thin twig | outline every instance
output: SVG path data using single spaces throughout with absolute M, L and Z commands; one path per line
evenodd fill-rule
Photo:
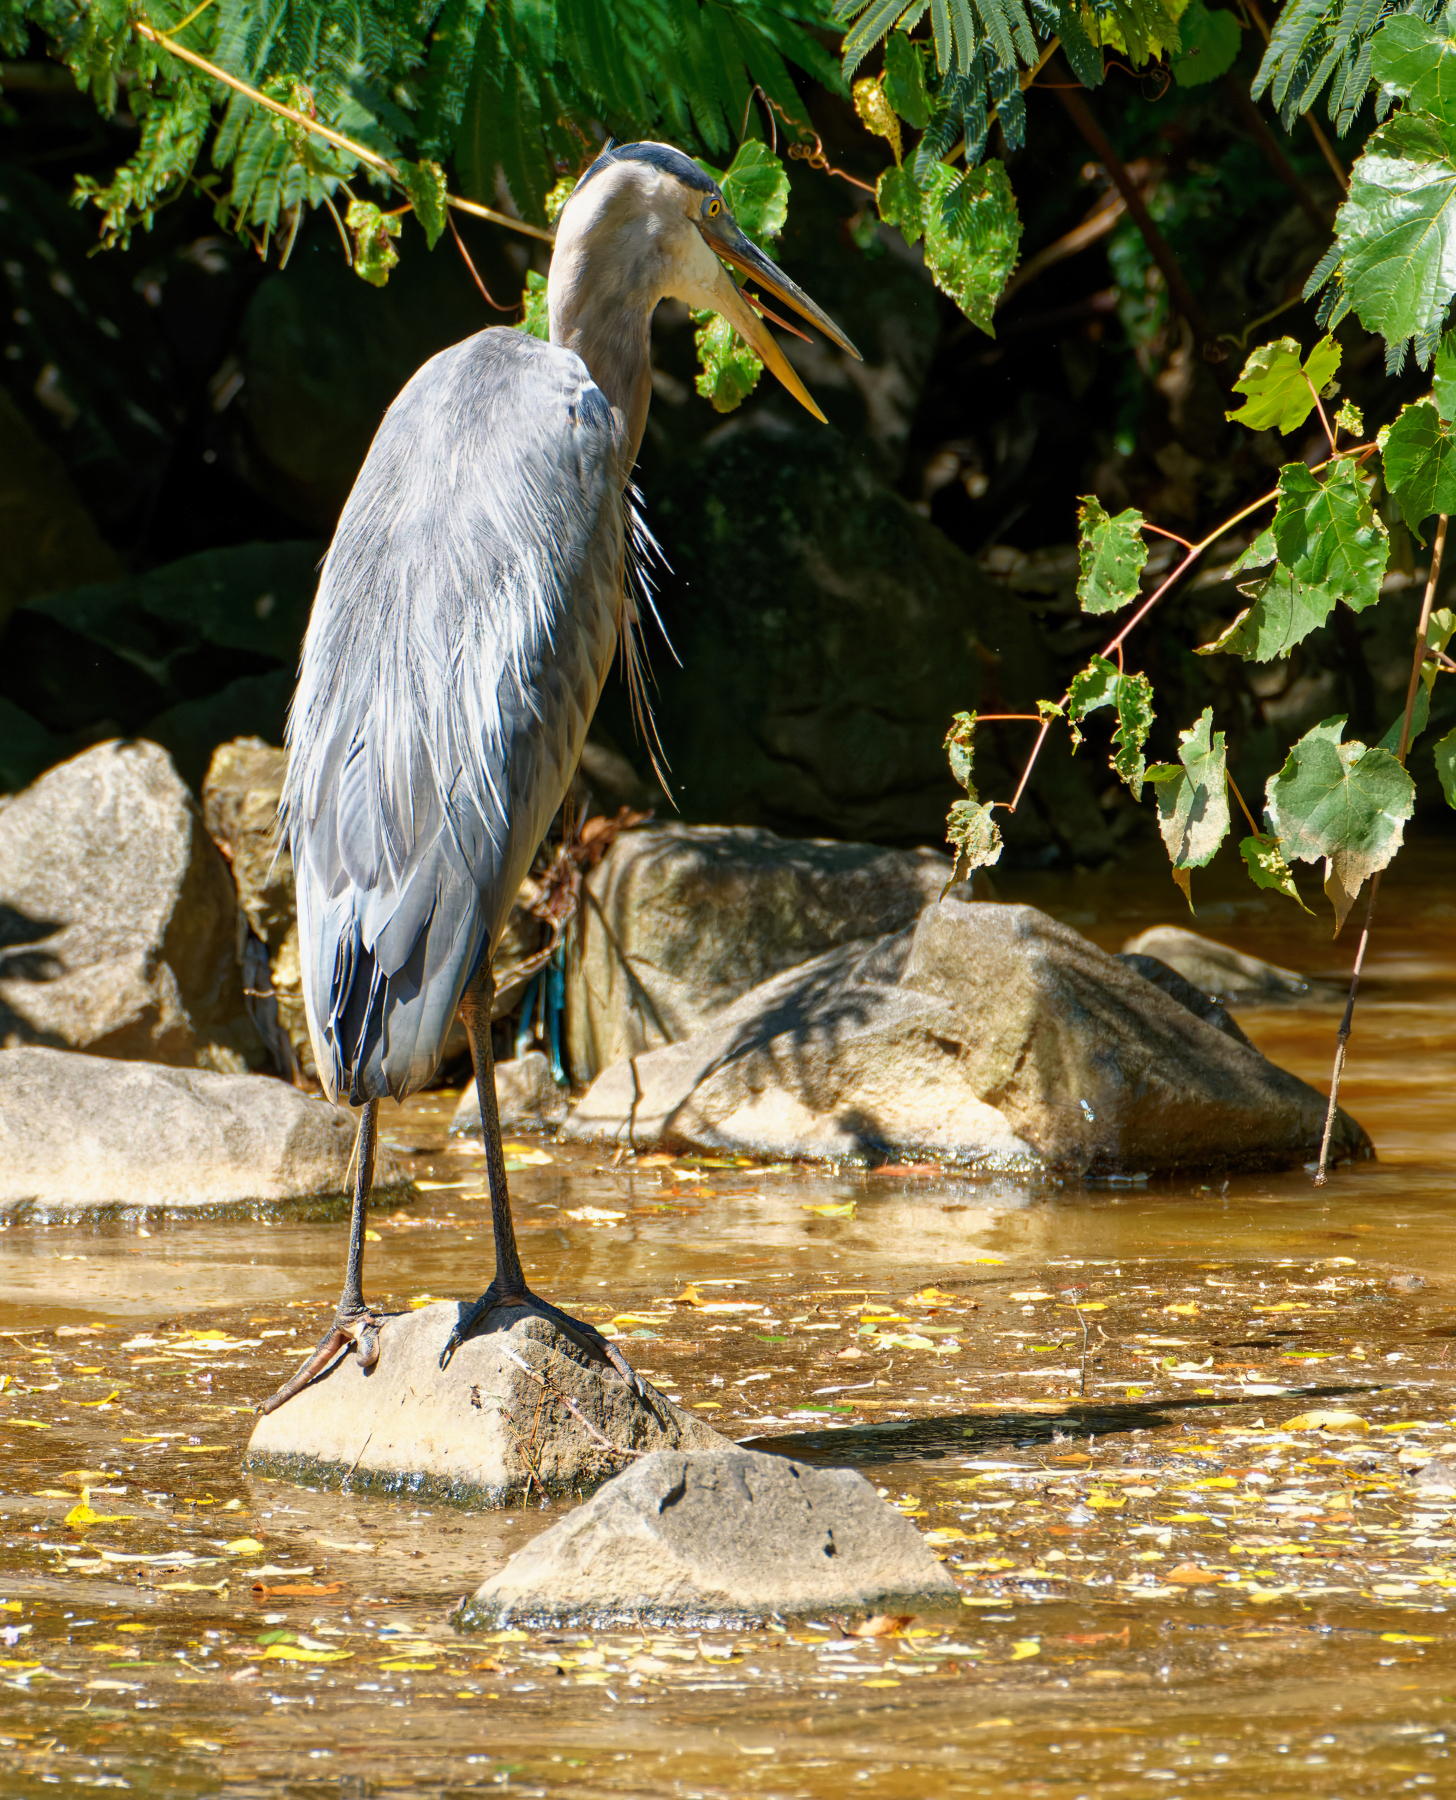
M 1336 434 L 1329 421 L 1320 394 L 1315 388 L 1307 373 L 1304 373 L 1303 378 L 1313 397 L 1328 442 L 1332 457 L 1337 453 Z
M 507 1346 L 502 1345 L 502 1352 L 519 1367 L 548 1394 L 562 1403 L 584 1427 L 590 1435 L 614 1454 L 627 1457 L 636 1457 L 649 1453 L 615 1444 L 590 1421 L 571 1398 L 556 1388 L 544 1377 Z
M 344 1477 L 344 1482 L 348 1482 L 357 1469 L 368 1444 L 372 1439 L 372 1428 L 367 1435 L 356 1458 Z
M 478 273 L 453 217 L 447 213 L 447 220 L 455 242 L 470 274 L 483 297 L 491 307 L 500 312 L 513 312 L 520 309 L 520 302 L 513 305 L 505 305 L 495 302 Z
M 1263 835 L 1231 774 L 1226 771 L 1227 782 L 1248 822 L 1252 833 L 1257 837 Z
M 1075 1289 L 1068 1289 L 1072 1305 L 1077 1315 L 1082 1331 L 1081 1377 L 1079 1395 L 1084 1398 L 1086 1390 L 1087 1360 L 1089 1351 L 1089 1326 L 1078 1302 Z
M 1346 1007 L 1338 1033 L 1326 1120 L 1314 1185 L 1318 1187 L 1327 1183 L 1330 1148 L 1338 1105 L 1338 1098 L 1361 974 L 1371 932 L 1380 879 L 1379 870 L 1371 877 L 1366 913 L 1353 967 Z M 1426 640 L 1447 536 L 1448 516 L 1442 513 L 1434 541 L 1430 570 L 1416 631 L 1414 657 L 1396 756 L 1403 767 L 1408 753 L 1416 695 L 1426 655 Z

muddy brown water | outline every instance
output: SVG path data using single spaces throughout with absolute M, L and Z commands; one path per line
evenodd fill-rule
M 505 1792 L 559 1796 L 1051 1796 L 1456 1794 L 1456 1492 L 1414 1472 L 1456 1453 L 1456 1194 L 1456 847 L 1417 843 L 1387 879 L 1344 1094 L 1381 1153 L 1315 1191 L 1305 1171 L 1069 1189 L 994 1180 L 643 1158 L 621 1164 L 541 1138 L 513 1138 L 513 1185 L 527 1271 L 543 1293 L 615 1328 L 639 1368 L 736 1439 L 861 1470 L 930 1535 L 963 1589 L 954 1613 L 902 1623 L 819 1618 L 756 1631 L 457 1635 L 448 1618 L 457 1601 L 561 1510 L 531 1501 L 495 1514 L 256 1481 L 241 1468 L 252 1403 L 277 1384 L 323 1327 L 340 1278 L 341 1216 L 11 1227 L 0 1239 L 0 1793 L 112 1787 L 155 1796 L 345 1796 Z M 479 1158 L 447 1147 L 451 1095 L 428 1095 L 391 1115 L 384 1128 L 431 1188 L 372 1219 L 368 1291 L 394 1305 L 477 1292 L 491 1264 Z M 1003 879 L 1003 895 L 1040 904 L 1110 948 L 1155 921 L 1186 922 L 1164 870 L 1152 862 L 1114 875 Z M 1197 929 L 1272 960 L 1341 982 L 1353 945 L 1287 905 L 1196 875 Z M 1252 1040 L 1283 1064 L 1323 1085 L 1341 1002 L 1323 996 L 1293 1007 L 1238 1009 Z

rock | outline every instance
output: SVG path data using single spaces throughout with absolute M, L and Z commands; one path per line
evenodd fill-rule
M 539 1535 L 478 1589 L 456 1620 L 467 1629 L 520 1622 L 580 1625 L 644 1619 L 659 1623 L 743 1623 L 773 1615 L 898 1610 L 958 1602 L 958 1587 L 910 1520 L 880 1499 L 865 1477 L 851 1470 L 817 1468 L 785 1458 L 725 1446 L 710 1452 L 661 1451 L 637 1461 L 581 1506 Z
M 1123 952 L 1116 958 L 1145 979 L 1163 990 L 1180 1005 L 1241 1044 L 1249 1045 L 1249 1039 L 1222 1004 L 1194 986 L 1169 965 L 1150 955 Z
M 1446 1492 L 1456 1491 L 1456 1461 L 1445 1456 L 1428 1462 L 1415 1473 L 1413 1480 L 1416 1487 Z
M 315 1485 L 335 1485 L 346 1473 L 353 1487 L 431 1495 L 466 1504 L 496 1505 L 537 1492 L 566 1493 L 620 1468 L 623 1451 L 713 1447 L 726 1443 L 709 1427 L 656 1394 L 648 1403 L 546 1319 L 520 1309 L 501 1309 L 458 1349 L 445 1370 L 438 1368 L 441 1351 L 467 1302 L 448 1302 L 389 1317 L 380 1328 L 380 1360 L 367 1372 L 350 1353 L 284 1406 L 259 1420 L 248 1446 L 249 1469 Z
M 667 1148 L 856 1160 L 934 1158 L 957 1165 L 1096 1178 L 1140 1172 L 1278 1167 L 1306 1160 L 1318 1151 L 1327 1103 L 1323 1097 L 1066 927 L 1029 907 L 971 903 L 958 890 L 928 908 L 914 927 L 869 946 L 845 945 L 753 989 L 692 1037 L 612 1066 L 589 1089 L 567 1126 L 567 1137 Z M 1342 1112 L 1334 1139 L 1339 1157 L 1371 1154 L 1365 1132 Z
M 110 742 L 57 766 L 0 809 L 0 1044 L 33 1044 L 237 1072 L 263 1061 L 263 1047 L 246 1011 L 239 958 L 239 919 L 233 883 L 193 801 L 164 751 L 144 742 Z
M 658 610 L 678 662 L 658 648 L 652 631 L 656 718 L 681 816 L 690 823 L 763 826 L 786 835 L 904 844 L 940 842 L 950 804 L 964 794 L 951 780 L 942 740 L 956 710 L 1030 713 L 1037 697 L 1062 691 L 1031 614 L 1018 597 L 992 584 L 948 538 L 873 475 L 858 448 L 819 429 L 715 433 L 700 449 L 644 479 L 648 521 L 661 538 L 669 568 L 659 572 Z M 1031 779 L 1037 802 L 1000 817 L 1010 859 L 1104 861 L 1113 849 L 1090 764 L 1074 762 L 1065 734 L 1049 736 Z M 990 725 L 977 737 L 976 779 L 983 798 L 1010 798 L 1034 734 L 1026 725 Z M 603 726 L 624 748 L 637 741 L 624 694 L 609 686 L 599 709 Z
M 567 1094 L 555 1083 L 547 1056 L 542 1051 L 527 1051 L 520 1056 L 494 1064 L 498 1111 L 502 1125 L 558 1125 L 566 1120 L 568 1108 Z M 464 1091 L 450 1127 L 452 1135 L 481 1136 L 482 1130 L 478 1093 L 472 1080 Z
M 1156 958 L 1198 990 L 1213 999 L 1234 1002 L 1264 1002 L 1312 998 L 1312 985 L 1307 977 L 1247 955 L 1225 945 L 1176 926 L 1162 925 L 1147 930 L 1123 944 L 1122 955 Z
M 574 1079 L 585 1083 L 615 1062 L 689 1036 L 759 983 L 842 943 L 869 941 L 907 926 L 942 892 L 952 872 L 949 859 L 927 850 L 896 851 L 865 844 L 783 839 L 764 829 L 669 826 L 631 831 L 619 838 L 587 881 L 587 897 L 580 914 L 580 953 L 567 960 L 567 1056 Z
M 0 1214 L 63 1219 L 109 1209 L 211 1210 L 330 1197 L 346 1193 L 355 1135 L 354 1116 L 272 1078 L 169 1068 L 43 1048 L 0 1049 Z M 391 1153 L 380 1148 L 375 1191 L 404 1188 L 408 1181 Z

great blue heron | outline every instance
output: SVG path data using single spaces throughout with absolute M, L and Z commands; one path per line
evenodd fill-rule
M 492 954 L 529 865 L 570 785 L 619 635 L 631 647 L 626 557 L 635 521 L 629 487 L 650 401 L 650 321 L 666 296 L 724 315 L 792 394 L 824 419 L 724 263 L 729 262 L 857 357 L 845 334 L 739 229 L 717 184 L 683 153 L 663 144 L 608 145 L 579 182 L 560 216 L 548 284 L 550 343 L 513 328 L 489 328 L 432 358 L 410 379 L 386 414 L 346 504 L 321 574 L 289 724 L 289 771 L 280 815 L 294 864 L 304 996 L 319 1075 L 330 1097 L 361 1106 L 346 1278 L 335 1319 L 313 1356 L 261 1409 L 278 1407 L 351 1344 L 365 1367 L 379 1358 L 378 1324 L 362 1295 L 364 1216 L 372 1183 L 379 1098 L 408 1096 L 432 1078 L 457 1008 L 469 1034 L 483 1126 L 496 1258 L 495 1277 L 452 1334 L 441 1364 L 492 1308 L 509 1304 L 539 1311 L 607 1359 L 638 1392 L 642 1384 L 614 1344 L 528 1290 L 516 1246 L 501 1142 L 491 1053 Z

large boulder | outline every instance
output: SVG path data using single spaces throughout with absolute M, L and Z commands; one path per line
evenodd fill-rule
M 755 988 L 692 1037 L 612 1066 L 588 1090 L 567 1128 L 569 1136 L 633 1145 L 853 1160 L 935 1158 L 957 1165 L 1092 1178 L 1141 1172 L 1279 1167 L 1317 1153 L 1327 1104 L 1320 1094 L 1085 939 L 1030 907 L 969 902 L 955 889 L 909 929 L 869 947 L 849 944 Z M 1342 1112 L 1334 1141 L 1339 1158 L 1371 1153 L 1365 1132 Z
M 236 1072 L 264 1061 L 263 1046 L 246 1010 L 240 959 L 239 918 L 233 883 L 191 796 L 164 751 L 145 742 L 109 742 L 59 765 L 0 808 L 0 1044 L 32 1044 Z
M 442 1371 L 439 1358 L 467 1303 L 447 1302 L 388 1318 L 381 1324 L 379 1360 L 367 1370 L 348 1352 L 291 1400 L 257 1422 L 246 1454 L 249 1469 L 314 1485 L 336 1485 L 346 1474 L 352 1487 L 429 1494 L 467 1504 L 495 1505 L 536 1495 L 568 1493 L 613 1474 L 631 1457 L 650 1450 L 723 1446 L 725 1439 L 654 1391 L 647 1401 L 633 1394 L 621 1377 L 539 1314 L 503 1307 L 457 1349 Z
M 356 1125 L 350 1113 L 270 1078 L 168 1068 L 42 1048 L 0 1049 L 0 1214 L 62 1219 L 118 1209 L 213 1210 L 333 1197 L 348 1191 Z M 391 1153 L 381 1147 L 376 1161 L 376 1189 L 403 1189 L 409 1180 Z
M 660 1452 L 637 1461 L 580 1507 L 536 1537 L 478 1589 L 456 1620 L 466 1628 L 514 1623 L 583 1625 L 648 1619 L 655 1623 L 746 1623 L 774 1615 L 899 1610 L 958 1603 L 958 1587 L 910 1520 L 880 1498 L 862 1475 L 727 1446 L 708 1453 Z
M 622 1059 L 689 1037 L 753 987 L 838 945 L 872 939 L 903 929 L 943 892 L 952 873 L 949 859 L 929 850 L 899 851 L 866 844 L 784 839 L 765 829 L 668 826 L 622 834 L 588 878 L 579 924 L 579 953 L 568 960 L 566 1001 L 568 1058 L 574 1079 L 584 1083 Z

